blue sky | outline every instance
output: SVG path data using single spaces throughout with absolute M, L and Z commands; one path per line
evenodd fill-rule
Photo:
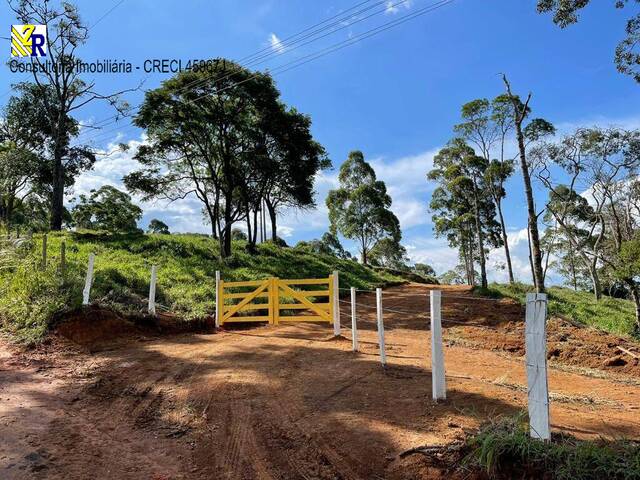
M 628 127 L 640 127 L 640 86 L 614 70 L 613 53 L 632 10 L 615 10 L 612 1 L 596 1 L 583 11 L 580 23 L 562 31 L 547 16 L 535 13 L 535 0 L 455 0 L 452 4 L 304 66 L 275 77 L 284 101 L 312 117 L 314 137 L 325 146 L 336 168 L 317 178 L 318 210 L 301 213 L 287 212 L 281 220 L 282 234 L 289 243 L 320 236 L 328 228 L 323 196 L 334 186 L 337 169 L 352 149 L 361 149 L 390 189 L 403 230 L 403 240 L 413 260 L 431 262 L 439 272 L 456 265 L 456 254 L 442 240 L 433 238 L 428 202 L 433 186 L 424 178 L 434 153 L 450 139 L 462 104 L 474 98 L 496 96 L 504 91 L 498 73 L 507 73 L 517 93 L 533 92 L 533 114 L 548 119 L 565 132 L 578 125 L 609 124 Z M 91 38 L 81 53 L 85 60 L 114 59 L 141 64 L 147 58 L 205 59 L 222 56 L 237 60 L 270 45 L 272 37 L 284 38 L 358 3 L 354 0 L 338 0 L 319 2 L 279 0 L 184 0 L 180 2 L 153 0 L 125 0 L 90 30 Z M 526 213 L 520 176 L 509 181 L 506 218 L 513 245 L 516 273 L 522 280 L 529 280 L 525 233 Z M 430 4 L 434 0 L 412 0 L 387 13 L 349 27 L 325 39 L 295 51 L 284 50 L 281 55 L 257 68 L 275 67 Z M 176 231 L 208 231 L 195 199 L 173 204 L 145 204 L 144 228 L 151 218 L 162 218 Z M 135 167 L 130 154 L 120 154 L 98 163 L 95 170 L 80 177 L 73 194 L 82 193 L 106 183 L 120 186 L 122 175 Z M 150 75 L 137 70 L 128 75 L 95 75 L 98 90 L 106 92 L 133 87 L 144 79 L 146 88 L 153 88 L 170 75 Z M 142 132 L 128 126 L 127 120 L 105 128 L 104 134 L 87 134 L 101 149 L 117 142 L 140 142 Z M 91 26 L 119 1 L 78 1 L 82 17 Z M 106 105 L 97 103 L 80 111 L 77 118 L 88 123 L 113 115 Z M 0 71 L 1 94 L 25 75 L 13 74 L 6 67 Z M 132 105 L 140 103 L 142 92 L 125 96 Z M 502 262 L 500 251 L 491 253 L 490 265 Z M 504 279 L 504 272 L 492 267 L 492 278 Z M 6 5 L 2 6 L 5 18 L 15 23 Z

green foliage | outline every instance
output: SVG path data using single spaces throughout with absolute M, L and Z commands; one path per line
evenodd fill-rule
M 48 235 L 49 266 L 45 272 L 35 268 L 40 260 L 42 244 L 41 237 L 37 236 L 32 247 L 24 253 L 18 267 L 0 270 L 0 315 L 4 321 L 4 328 L 19 340 L 33 342 L 41 339 L 56 316 L 80 304 L 89 253 L 96 253 L 94 282 L 91 295 L 92 300 L 126 313 L 146 311 L 151 264 L 158 265 L 157 303 L 165 306 L 185 320 L 202 318 L 213 313 L 215 305 L 215 271 L 220 270 L 223 279 L 233 281 L 262 279 L 274 276 L 282 278 L 323 278 L 336 270 L 340 272 L 341 286 L 369 289 L 388 284 L 403 283 L 403 279 L 388 272 L 378 272 L 352 261 L 299 249 L 284 248 L 270 242 L 258 245 L 256 255 L 246 253 L 245 241 L 234 241 L 232 256 L 225 260 L 220 259 L 217 242 L 204 235 L 180 234 L 169 235 L 116 234 L 81 232 Z M 58 251 L 65 240 L 68 272 L 64 286 L 57 272 Z
M 550 316 L 558 316 L 570 319 L 588 326 L 601 329 L 621 336 L 634 336 L 634 327 L 635 309 L 633 303 L 628 300 L 603 296 L 600 301 L 596 301 L 591 292 L 577 291 L 560 287 L 551 287 L 547 289 L 548 299 L 548 311 Z M 492 283 L 487 290 L 476 289 L 477 293 L 496 298 L 506 297 L 515 299 L 524 305 L 526 301 L 526 294 L 534 291 L 533 286 L 521 283 L 508 284 L 500 284 Z
M 555 435 L 549 443 L 530 438 L 526 416 L 522 414 L 512 418 L 502 418 L 484 425 L 477 434 L 468 439 L 466 449 L 469 452 L 464 462 L 467 467 L 482 470 L 492 478 L 550 478 L 558 480 L 599 480 L 605 478 L 613 480 L 623 480 L 640 479 L 640 443 L 625 440 L 607 441 L 603 439 L 595 441 L 579 440 L 565 434 Z
M 338 189 L 329 191 L 326 201 L 329 212 L 331 233 L 335 235 L 339 233 L 347 238 L 357 240 L 363 264 L 367 265 L 369 252 L 375 243 L 383 238 L 389 238 L 397 242 L 401 240 L 400 222 L 390 209 L 392 201 L 387 192 L 384 182 L 377 180 L 375 172 L 371 166 L 364 160 L 364 155 L 359 151 L 354 151 L 349 154 L 349 158 L 341 166 L 339 176 L 340 185 Z
M 407 253 L 406 248 L 396 241 L 390 238 L 383 238 L 376 243 L 370 252 L 370 260 L 372 265 L 398 270 L 402 270 L 406 271 L 410 269 L 409 264 L 409 259 Z
M 160 220 L 156 219 L 152 219 L 149 224 L 147 231 L 147 233 L 164 234 L 170 234 L 168 225 Z
M 72 215 L 75 226 L 82 229 L 105 230 L 109 232 L 132 232 L 137 231 L 137 222 L 142 216 L 142 209 L 131 202 L 131 197 L 127 194 L 107 185 L 91 193 L 90 197 L 81 194 L 78 204 L 72 209 Z
M 54 256 L 46 269 L 42 271 L 37 247 L 25 255 L 15 268 L 3 268 L 0 272 L 0 318 L 3 329 L 10 333 L 17 342 L 32 344 L 42 339 L 56 315 L 81 305 L 82 285 L 82 267 L 75 261 L 68 262 L 64 283 L 58 271 L 58 266 Z

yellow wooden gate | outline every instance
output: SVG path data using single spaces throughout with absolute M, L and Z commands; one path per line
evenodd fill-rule
M 217 307 L 220 313 L 220 325 L 232 322 L 267 322 L 271 324 L 278 324 L 282 322 L 321 322 L 334 323 L 334 295 L 338 294 L 334 289 L 334 278 L 331 274 L 329 277 L 321 279 L 282 280 L 277 278 L 257 281 L 232 282 L 220 281 L 217 294 Z

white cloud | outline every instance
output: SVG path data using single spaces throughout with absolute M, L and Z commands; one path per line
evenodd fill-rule
M 286 49 L 285 45 L 284 45 L 280 39 L 275 33 L 271 33 L 269 37 L 269 43 L 272 49 L 273 50 L 278 53 L 283 53 Z
M 402 9 L 408 9 L 412 7 L 413 0 L 388 0 L 385 5 L 385 14 L 394 14 L 398 13 Z

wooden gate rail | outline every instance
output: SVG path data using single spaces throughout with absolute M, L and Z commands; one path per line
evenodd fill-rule
M 334 322 L 334 297 L 338 292 L 334 291 L 333 274 L 327 278 L 319 279 L 285 279 L 271 278 L 266 280 L 234 282 L 220 281 L 217 294 L 217 307 L 221 313 L 220 318 L 220 325 L 232 322 L 267 322 L 271 324 L 278 324 L 282 322 L 326 322 L 330 324 Z M 317 290 L 305 290 L 299 287 L 318 285 Z M 282 315 L 283 311 L 293 311 L 301 314 L 287 315 Z M 256 302 L 257 299 L 267 299 L 267 302 Z M 318 297 L 327 299 L 319 302 Z M 246 291 L 237 291 L 240 288 Z

